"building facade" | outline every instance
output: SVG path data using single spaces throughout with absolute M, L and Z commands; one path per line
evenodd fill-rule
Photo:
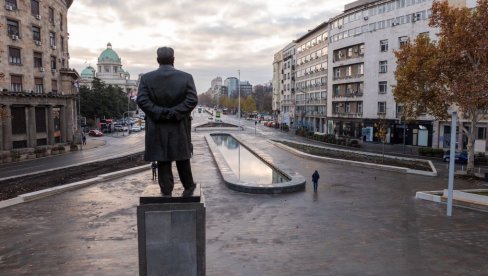
M 134 96 L 137 94 L 137 80 L 130 80 L 130 73 L 122 68 L 122 64 L 121 59 L 117 53 L 112 48 L 112 44 L 109 42 L 106 49 L 99 55 L 97 62 L 97 70 L 90 65 L 81 72 L 81 77 L 80 85 L 83 85 L 87 87 L 91 87 L 91 83 L 95 77 L 106 83 L 104 84 L 120 87 L 126 94 Z
M 272 85 L 273 89 L 272 96 L 272 109 L 275 114 L 281 109 L 281 102 L 283 91 L 283 75 L 284 77 L 283 70 L 283 51 L 281 50 L 274 54 L 273 67 L 273 74 Z
M 239 81 L 237 78 L 233 77 L 229 77 L 225 79 L 224 84 L 227 88 L 227 96 L 229 97 L 236 98 L 238 97 L 239 87 Z
M 428 26 L 432 4 L 432 0 L 394 0 L 388 1 L 361 0 L 345 5 L 344 12 L 321 24 L 301 37 L 294 41 L 296 49 L 294 56 L 289 50 L 291 43 L 275 54 L 273 65 L 273 109 L 279 108 L 283 114 L 294 112 L 295 125 L 314 131 L 373 142 L 380 141 L 380 129 L 386 129 L 385 141 L 389 143 L 445 148 L 449 146 L 449 122 L 438 122 L 428 114 L 423 114 L 413 121 L 405 122 L 403 117 L 401 104 L 396 103 L 393 94 L 393 87 L 396 83 L 394 73 L 396 69 L 396 60 L 394 52 L 419 35 L 426 35 L 435 40 L 437 30 Z M 487 124 L 485 119 L 477 127 L 476 148 L 481 151 L 486 148 Z M 450 0 L 451 5 L 474 7 L 474 1 Z M 458 131 L 459 148 L 465 143 L 462 133 Z M 294 88 L 288 97 L 288 84 Z M 288 60 L 296 60 L 294 69 L 291 62 L 288 66 Z M 281 69 L 281 74 L 276 73 Z
M 433 118 L 425 114 L 416 120 L 404 125 L 401 106 L 396 103 L 391 89 L 396 83 L 394 73 L 396 69 L 396 59 L 393 51 L 400 49 L 404 44 L 414 40 L 420 34 L 428 35 L 434 38 L 435 30 L 428 26 L 428 21 L 431 11 L 432 1 L 421 0 L 417 1 L 395 0 L 391 1 L 357 1 L 346 5 L 343 13 L 330 20 L 330 28 L 329 63 L 331 67 L 331 73 L 328 78 L 329 82 L 328 123 L 328 132 L 347 137 L 361 138 L 366 141 L 380 141 L 382 137 L 378 135 L 380 128 L 386 129 L 386 143 L 405 143 L 409 145 L 432 146 Z
M 246 97 L 252 95 L 253 90 L 253 86 L 248 82 L 250 81 L 240 81 L 239 85 L 240 87 L 240 93 L 241 97 Z
M 296 45 L 296 54 L 295 107 L 295 120 L 298 127 L 304 127 L 311 131 L 324 133 L 325 129 L 327 112 L 327 86 L 328 64 L 328 23 L 324 22 L 295 41 Z
M 50 145 L 73 141 L 75 133 L 78 129 L 77 124 L 77 91 L 74 82 L 80 77 L 75 70 L 69 68 L 69 61 L 67 19 L 67 12 L 73 1 L 47 0 L 42 1 L 36 0 L 25 1 L 15 0 L 6 0 L 4 5 L 0 7 L 0 39 L 0 102 L 1 113 L 0 120 L 0 151 Z

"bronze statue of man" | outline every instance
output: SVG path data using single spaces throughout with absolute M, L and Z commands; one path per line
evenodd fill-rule
M 145 152 L 144 157 L 146 161 L 157 161 L 158 173 L 158 181 L 163 195 L 171 196 L 174 185 L 174 180 L 172 172 L 172 161 L 176 161 L 176 165 L 180 179 L 185 189 L 182 195 L 187 196 L 192 194 L 196 186 L 193 180 L 190 159 L 193 150 L 191 142 L 191 113 L 198 103 L 198 97 L 192 75 L 174 68 L 174 49 L 167 47 L 162 47 L 157 50 L 157 61 L 160 65 L 158 69 L 144 74 L 141 78 L 137 98 L 137 104 L 146 113 Z

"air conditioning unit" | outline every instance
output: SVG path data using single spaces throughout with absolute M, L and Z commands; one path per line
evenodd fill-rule
M 56 45 L 52 45 L 51 48 L 54 50 L 56 50 L 57 46 L 56 48 Z
M 8 4 L 6 4 L 5 8 L 7 9 L 5 10 L 12 11 L 14 10 L 12 9 L 14 9 L 12 5 Z
M 11 35 L 11 39 L 14 40 L 16 40 L 20 38 L 16 35 Z
M 399 24 L 399 23 L 395 18 L 392 22 L 392 26 L 400 25 Z
M 341 59 L 344 55 L 344 54 L 341 50 L 338 54 L 340 58 L 341 56 Z
M 39 71 L 42 72 L 46 71 L 45 70 L 45 68 L 41 67 L 39 67 Z
M 364 16 L 363 18 L 364 20 L 368 20 L 368 16 Z
M 41 41 L 37 41 L 36 39 L 35 43 L 37 46 L 41 46 L 42 44 L 42 42 Z
M 343 103 L 339 103 L 338 105 L 339 107 L 343 107 Z
M 35 17 L 37 20 L 41 20 L 42 16 L 41 18 L 41 15 L 37 14 L 39 15 L 35 15 Z

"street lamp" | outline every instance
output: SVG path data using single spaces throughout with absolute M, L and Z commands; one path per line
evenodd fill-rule
M 451 125 L 450 146 L 449 167 L 448 190 L 447 212 L 447 216 L 452 216 L 452 210 L 453 192 L 454 181 L 455 159 L 455 153 L 456 135 L 457 113 L 457 112 L 453 110 L 449 110 L 451 114 Z
M 238 115 L 239 129 L 241 129 L 241 118 L 240 101 L 240 70 L 238 70 L 238 78 L 239 76 L 238 81 Z

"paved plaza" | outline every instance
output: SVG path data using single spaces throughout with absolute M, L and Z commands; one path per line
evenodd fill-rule
M 202 187 L 206 206 L 207 223 L 206 227 L 207 245 L 206 255 L 207 275 L 484 275 L 488 272 L 488 214 L 454 207 L 453 218 L 446 217 L 445 205 L 414 199 L 415 192 L 421 190 L 439 190 L 447 187 L 446 167 L 438 166 L 440 177 L 427 177 L 312 161 L 290 154 L 265 141 L 262 137 L 244 133 L 238 135 L 251 146 L 266 152 L 273 162 L 290 168 L 305 176 L 308 182 L 306 191 L 279 195 L 259 195 L 241 193 L 226 189 L 201 133 L 193 133 L 195 153 L 192 163 L 195 177 Z M 154 183 L 149 171 L 30 202 L 0 209 L 0 275 L 138 275 L 136 208 L 140 195 L 147 185 Z M 314 194 L 310 178 L 316 168 L 320 174 L 318 193 Z M 482 184 L 456 180 L 456 188 L 471 187 Z

